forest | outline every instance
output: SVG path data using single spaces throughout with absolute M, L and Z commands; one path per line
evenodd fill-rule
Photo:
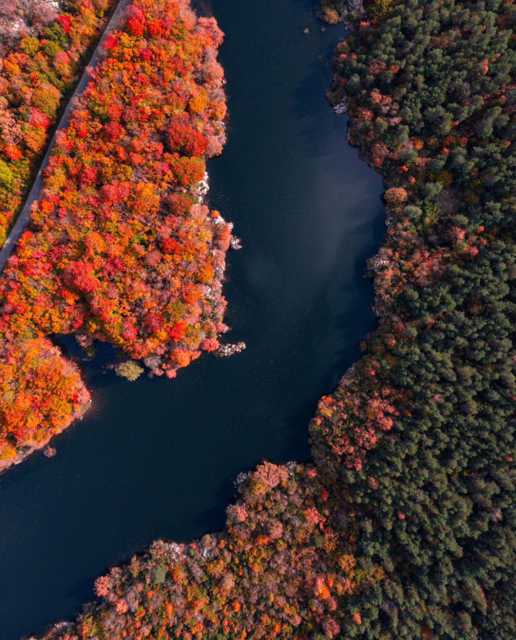
M 203 202 L 206 185 L 206 159 L 220 153 L 224 144 L 226 107 L 223 70 L 215 58 L 223 36 L 213 19 L 196 17 L 187 3 L 174 0 L 136 0 L 130 5 L 123 29 L 110 32 L 103 45 L 106 54 L 97 67 L 91 70 L 88 85 L 76 101 L 66 128 L 58 130 L 44 177 L 42 192 L 32 208 L 30 221 L 0 277 L 0 471 L 19 461 L 83 415 L 89 404 L 89 395 L 76 368 L 48 339 L 54 335 L 74 335 L 84 347 L 96 340 L 108 342 L 134 360 L 143 361 L 149 373 L 174 378 L 178 369 L 219 346 L 218 336 L 228 329 L 223 321 L 226 304 L 222 292 L 226 253 L 231 242 L 232 226 Z M 45 27 L 63 35 L 64 14 Z M 33 35 L 14 40 L 9 58 Z
M 348 139 L 385 181 L 386 234 L 382 248 L 369 264 L 375 287 L 376 330 L 362 342 L 362 356 L 344 376 L 334 392 L 321 398 L 310 428 L 312 463 L 264 464 L 237 478 L 238 500 L 227 508 L 227 530 L 188 544 L 161 541 L 95 580 L 96 598 L 74 622 L 57 624 L 43 640 L 172 640 L 234 640 L 284 638 L 395 640 L 511 640 L 516 636 L 514 498 L 514 276 L 514 55 L 512 34 L 516 13 L 510 0 L 370 0 L 362 13 L 344 12 L 344 2 L 323 3 L 330 23 L 346 17 L 351 30 L 337 48 L 329 100 L 337 113 L 348 115 Z M 43 336 L 71 332 L 112 342 L 159 373 L 170 375 L 216 343 L 224 305 L 217 287 L 232 229 L 218 215 L 195 201 L 192 189 L 204 175 L 204 158 L 221 150 L 225 105 L 216 53 L 222 36 L 213 20 L 198 19 L 178 0 L 135 0 L 125 31 L 108 39 L 109 56 L 97 72 L 52 157 L 44 195 L 34 210 L 34 221 L 0 280 L 0 326 L 6 367 L 24 381 L 48 376 L 34 365 L 59 368 L 55 385 L 72 386 L 79 407 L 84 393 L 77 373 Z M 9 407 L 0 405 L 1 425 L 8 425 Z M 19 395 L 20 407 L 32 417 L 26 396 Z M 128 285 L 127 270 L 138 275 L 136 287 Z M 171 293 L 162 286 L 165 279 L 173 283 Z M 162 20 L 164 7 L 175 20 Z M 21 381 L 8 385 L 17 393 Z
M 384 5 L 353 20 L 348 37 L 338 47 L 330 99 L 337 111 L 349 114 L 349 139 L 386 181 L 385 200 L 388 227 L 384 245 L 369 264 L 375 281 L 378 329 L 363 342 L 363 356 L 345 375 L 335 392 L 322 398 L 310 428 L 314 465 L 263 465 L 238 479 L 240 499 L 227 509 L 227 530 L 187 545 L 161 541 L 123 567 L 115 567 L 94 584 L 99 601 L 87 607 L 75 623 L 49 631 L 45 639 L 142 638 L 322 638 L 508 640 L 516 635 L 512 606 L 514 599 L 514 500 L 512 411 L 515 392 L 511 335 L 514 319 L 510 279 L 514 279 L 513 208 L 513 112 L 510 92 L 514 59 L 511 47 L 512 3 L 496 0 L 465 2 L 457 0 L 410 0 Z

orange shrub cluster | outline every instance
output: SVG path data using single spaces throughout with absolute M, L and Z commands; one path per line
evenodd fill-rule
M 136 0 L 129 8 L 125 29 L 110 34 L 106 41 L 107 55 L 94 72 L 88 85 L 78 100 L 66 129 L 59 132 L 47 169 L 40 199 L 34 204 L 30 227 L 22 236 L 0 279 L 0 332 L 3 359 L 15 363 L 25 340 L 45 335 L 74 333 L 80 340 L 96 339 L 110 342 L 134 359 L 143 360 L 153 374 L 175 377 L 177 370 L 218 346 L 218 334 L 227 329 L 223 322 L 226 303 L 221 292 L 226 255 L 231 239 L 231 226 L 204 205 L 206 158 L 220 152 L 224 141 L 224 119 L 226 112 L 222 70 L 215 58 L 223 37 L 214 20 L 196 17 L 185 2 L 174 0 Z M 40 400 L 51 392 L 37 369 L 26 382 L 34 407 L 27 409 L 25 428 L 14 410 L 0 412 L 0 449 L 22 451 L 35 432 L 53 429 L 54 417 L 39 413 Z M 4 383 L 13 390 L 12 408 L 23 404 L 22 369 L 8 367 Z M 72 400 L 63 394 L 68 412 L 56 407 L 59 430 L 76 415 Z M 55 376 L 68 370 L 64 361 L 55 368 Z
M 4 244 L 11 224 L 22 205 L 24 197 L 31 183 L 61 109 L 63 98 L 70 92 L 82 71 L 81 64 L 88 49 L 94 44 L 107 20 L 106 14 L 114 4 L 114 0 L 73 0 L 67 3 L 67 9 L 58 15 L 55 5 L 43 0 L 34 3 L 13 1 L 0 10 L 0 40 L 5 40 L 5 45 L 0 48 L 0 247 Z M 30 27 L 23 20 L 25 16 Z

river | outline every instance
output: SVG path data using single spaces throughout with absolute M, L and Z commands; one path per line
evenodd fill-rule
M 357 152 L 346 144 L 345 118 L 334 116 L 323 96 L 329 81 L 328 59 L 343 28 L 323 30 L 313 16 L 311 0 L 261 0 L 257 2 L 213 1 L 203 9 L 213 11 L 227 35 L 222 54 L 230 105 L 229 140 L 223 156 L 210 162 L 211 203 L 235 224 L 245 250 L 230 254 L 226 294 L 230 304 L 227 321 L 234 328 L 228 339 L 247 341 L 248 351 L 224 361 L 206 355 L 172 381 L 143 379 L 132 384 L 102 372 L 97 362 L 86 367 L 95 405 L 85 419 L 54 440 L 59 455 L 49 460 L 40 453 L 0 478 L 0 640 L 19 640 L 23 635 L 42 631 L 49 623 L 76 615 L 82 603 L 93 598 L 93 579 L 159 537 L 186 541 L 224 526 L 224 509 L 234 495 L 233 479 L 265 458 L 275 461 L 309 458 L 307 426 L 320 395 L 331 390 L 341 375 L 358 355 L 358 342 L 374 325 L 371 284 L 364 277 L 366 259 L 375 253 L 384 234 L 381 179 L 358 158 Z

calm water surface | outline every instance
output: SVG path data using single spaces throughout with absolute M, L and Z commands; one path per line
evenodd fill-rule
M 349 364 L 357 357 L 359 340 L 374 326 L 371 285 L 364 278 L 365 260 L 376 251 L 383 233 L 380 179 L 359 160 L 356 152 L 345 144 L 345 119 L 336 117 L 325 103 L 324 92 L 329 80 L 328 57 L 342 30 L 322 31 L 313 17 L 310 0 L 260 0 L 256 2 L 214 0 L 203 8 L 214 13 L 228 37 L 221 53 L 227 74 L 230 105 L 229 143 L 222 158 L 211 161 L 211 201 L 234 223 L 246 249 L 231 255 L 226 291 L 230 304 L 231 340 L 247 340 L 248 351 L 229 360 L 219 360 L 208 356 L 181 373 L 177 381 L 147 380 L 131 384 L 90 367 L 89 377 L 95 405 L 85 420 L 55 440 L 58 456 L 50 460 L 38 454 L 0 480 L 0 640 L 18 640 L 25 634 L 42 631 L 51 622 L 77 614 L 83 602 L 92 598 L 94 578 L 159 537 L 187 540 L 223 527 L 225 506 L 232 498 L 234 476 L 266 458 L 275 461 L 308 458 L 307 426 L 320 394 L 330 391 Z

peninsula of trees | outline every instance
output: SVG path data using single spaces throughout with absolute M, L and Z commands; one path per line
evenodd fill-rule
M 19 461 L 85 412 L 90 398 L 77 370 L 48 339 L 54 334 L 73 334 L 84 345 L 94 340 L 107 341 L 135 360 L 142 361 L 152 374 L 174 378 L 178 369 L 219 346 L 218 335 L 228 329 L 223 321 L 226 304 L 222 292 L 226 253 L 231 242 L 231 225 L 202 202 L 206 189 L 206 159 L 220 153 L 224 144 L 226 107 L 223 70 L 215 58 L 223 36 L 213 19 L 196 17 L 185 0 L 135 0 L 129 4 L 121 29 L 109 33 L 103 44 L 103 58 L 92 71 L 85 90 L 74 98 L 73 110 L 66 126 L 58 130 L 39 196 L 32 206 L 30 221 L 0 276 L 0 471 Z M 45 27 L 27 34 L 24 26 L 6 42 L 3 72 L 11 83 L 4 115 L 20 127 L 20 136 L 12 126 L 13 139 L 3 140 L 0 167 L 6 200 L 13 213 L 57 114 L 60 94 L 50 86 L 60 65 L 87 23 L 98 34 L 99 18 L 108 4 L 80 0 L 66 3 L 70 11 L 50 18 Z M 37 128 L 40 143 L 27 156 L 26 143 Z
M 510 421 L 515 393 L 511 336 L 515 312 L 510 296 L 514 270 L 513 213 L 514 179 L 511 27 L 515 24 L 513 3 L 503 0 L 401 0 L 390 3 L 368 2 L 370 12 L 355 19 L 348 37 L 338 46 L 331 100 L 338 112 L 348 111 L 350 139 L 386 181 L 385 199 L 388 227 L 384 246 L 370 264 L 375 278 L 379 328 L 363 343 L 364 357 L 347 373 L 334 393 L 322 399 L 310 427 L 314 464 L 281 466 L 265 463 L 239 481 L 240 499 L 227 510 L 227 531 L 188 545 L 158 542 L 144 555 L 96 580 L 98 602 L 87 607 L 75 623 L 56 627 L 45 636 L 46 640 L 141 639 L 220 639 L 320 638 L 510 640 L 516 636 L 513 608 L 514 566 L 514 481 L 510 471 L 514 442 Z

